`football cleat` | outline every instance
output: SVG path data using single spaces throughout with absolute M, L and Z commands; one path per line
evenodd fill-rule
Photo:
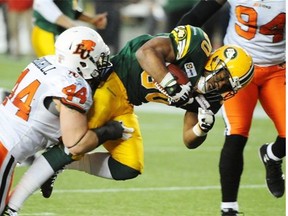
M 278 198 L 282 197 L 285 191 L 285 186 L 284 173 L 283 175 L 281 164 L 282 166 L 282 160 L 278 161 L 276 161 L 268 157 L 267 152 L 267 148 L 268 144 L 265 144 L 261 146 L 259 150 L 259 154 L 260 158 L 264 165 L 266 170 L 266 183 L 268 187 L 269 191 L 274 197 Z
M 225 209 L 227 208 L 221 210 L 221 216 L 238 216 L 242 215 L 244 216 L 244 213 L 243 212 L 239 212 L 231 208 Z
M 4 211 L 2 215 L 3 216 L 18 216 L 18 213 L 14 210 L 10 208 L 7 206 L 6 206 Z
M 54 173 L 46 182 L 41 185 L 40 189 L 42 193 L 42 196 L 45 198 L 49 198 L 51 196 L 53 189 L 55 181 L 58 175 L 62 170 L 62 169 L 60 170 L 59 171 Z

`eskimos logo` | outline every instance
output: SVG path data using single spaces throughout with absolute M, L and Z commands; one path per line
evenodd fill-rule
M 237 54 L 237 53 L 236 49 L 232 48 L 233 47 L 229 47 L 225 49 L 224 53 L 225 57 L 229 59 L 233 59 L 236 58 Z
M 77 45 L 76 49 L 73 54 L 79 54 L 82 59 L 85 59 L 89 57 L 90 56 L 90 52 L 93 51 L 96 45 L 96 43 L 94 41 L 90 40 L 82 40 L 82 42 L 81 43 Z

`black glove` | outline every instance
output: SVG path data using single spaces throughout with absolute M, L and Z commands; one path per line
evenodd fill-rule
M 123 133 L 124 129 L 122 126 L 122 123 L 117 121 L 110 121 L 101 127 L 93 129 L 94 130 L 98 137 L 98 143 L 99 145 L 107 141 L 108 140 L 115 140 L 121 138 Z
M 125 140 L 129 139 L 134 131 L 134 130 L 135 129 L 126 127 L 121 123 L 123 122 L 115 121 L 110 121 L 101 127 L 93 129 L 97 135 L 98 137 L 98 145 L 99 145 L 107 141 L 108 140 L 115 140 L 121 138 L 123 139 L 121 140 Z

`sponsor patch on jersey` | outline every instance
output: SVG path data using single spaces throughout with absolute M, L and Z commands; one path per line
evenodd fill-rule
M 184 64 L 184 68 L 188 78 L 194 77 L 197 76 L 197 72 L 193 63 L 194 62 L 189 62 Z

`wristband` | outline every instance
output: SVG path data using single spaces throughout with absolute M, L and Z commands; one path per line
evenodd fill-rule
M 63 169 L 64 166 L 69 164 L 73 162 L 74 160 L 73 155 L 69 153 L 65 147 L 64 148 L 63 144 L 59 144 L 52 147 L 48 148 L 48 150 L 42 154 L 43 156 L 47 161 L 50 165 L 54 172 L 56 172 L 62 169 Z
M 206 135 L 207 133 L 203 131 L 200 127 L 198 123 L 192 128 L 192 129 L 194 133 L 197 137 L 202 137 Z
M 175 84 L 176 82 L 176 81 L 173 75 L 169 72 L 165 75 L 165 76 L 160 83 L 160 85 L 164 88 L 168 86 L 171 86 Z
M 93 129 L 93 131 L 97 134 L 98 140 L 98 145 L 102 144 L 108 140 L 109 138 L 107 133 L 106 128 L 107 127 L 103 126 L 98 128 Z

